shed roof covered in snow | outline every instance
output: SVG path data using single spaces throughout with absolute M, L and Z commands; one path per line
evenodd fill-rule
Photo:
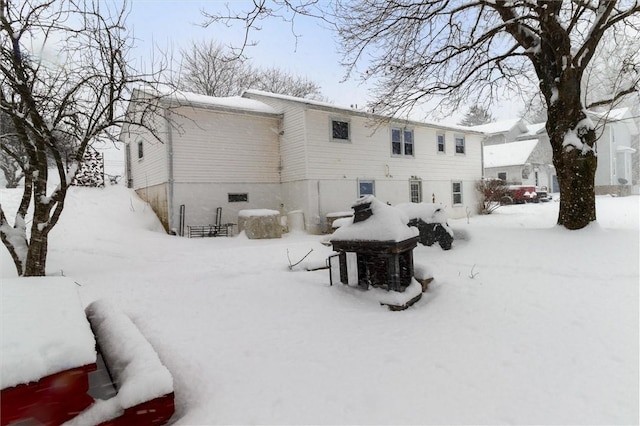
M 503 144 L 486 146 L 483 148 L 484 158 L 484 168 L 513 166 L 525 164 L 538 143 L 538 139 L 530 139 L 528 140 L 520 141 Z

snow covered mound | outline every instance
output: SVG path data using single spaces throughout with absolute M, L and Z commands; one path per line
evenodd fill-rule
M 107 400 L 99 400 L 68 424 L 72 425 L 98 424 L 119 416 L 127 409 L 173 393 L 173 379 L 167 368 L 163 365 L 154 349 L 128 317 L 113 305 L 103 300 L 98 300 L 89 305 L 86 309 L 87 315 L 90 320 L 102 354 L 111 375 L 119 392 L 113 397 Z
M 1 287 L 1 336 L 0 389 L 37 381 L 44 377 L 63 371 L 96 363 L 95 341 L 78 295 L 78 287 L 72 280 L 62 277 L 36 277 L 32 278 L 3 279 Z

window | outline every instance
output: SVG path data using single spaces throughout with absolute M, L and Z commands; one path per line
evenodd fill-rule
M 456 154 L 464 154 L 465 152 L 465 140 L 463 136 L 456 136 L 455 139 L 455 150 Z
M 507 180 L 507 172 L 498 172 L 498 179 L 499 179 L 506 182 Z
M 138 159 L 142 159 L 144 155 L 143 147 L 143 143 L 144 142 L 140 141 L 138 143 Z
M 418 203 L 422 202 L 422 181 L 418 179 L 410 179 L 409 183 L 410 185 L 410 198 L 411 202 L 416 203 Z
M 361 197 L 365 195 L 375 195 L 375 184 L 374 180 L 359 180 L 358 183 L 358 196 Z
M 414 156 L 414 135 L 412 129 L 391 128 L 391 135 L 392 155 L 399 155 Z
M 440 153 L 445 153 L 445 135 L 443 134 L 437 134 L 437 152 Z
M 402 134 L 400 129 L 396 128 L 392 128 L 392 154 L 395 155 L 401 155 L 402 144 L 401 140 L 401 136 Z
M 413 156 L 414 152 L 413 147 L 414 149 L 413 134 L 413 130 L 409 130 L 405 129 L 404 132 L 404 154 L 407 156 Z
M 228 193 L 228 201 L 229 203 L 234 202 L 248 202 L 248 193 Z
M 456 181 L 452 182 L 452 197 L 453 205 L 458 205 L 462 204 L 462 183 L 459 181 Z
M 346 140 L 346 141 L 350 140 L 350 123 L 347 121 L 336 120 L 332 120 L 332 139 L 337 140 Z

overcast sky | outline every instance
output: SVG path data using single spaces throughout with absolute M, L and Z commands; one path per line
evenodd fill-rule
M 257 46 L 247 48 L 246 54 L 254 65 L 262 67 L 276 66 L 294 74 L 307 77 L 320 85 L 323 95 L 338 106 L 356 105 L 364 107 L 369 97 L 367 88 L 355 76 L 343 82 L 346 70 L 339 65 L 341 56 L 338 52 L 338 45 L 333 33 L 314 19 L 297 16 L 292 30 L 292 24 L 276 19 L 260 23 L 262 30 L 251 34 L 251 40 L 258 42 Z M 184 1 L 158 0 L 133 0 L 130 4 L 131 11 L 127 21 L 136 38 L 136 47 L 132 53 L 132 58 L 147 62 L 154 48 L 166 51 L 173 50 L 175 56 L 193 40 L 204 40 L 213 39 L 222 44 L 241 45 L 244 33 L 240 25 L 230 28 L 217 24 L 204 28 L 200 25 L 204 20 L 201 9 L 213 13 L 226 10 L 227 3 L 235 10 L 249 9 L 252 5 L 251 1 L 188 0 Z M 504 104 L 492 108 L 492 114 L 498 119 L 516 118 L 522 107 Z M 444 123 L 454 124 L 462 118 L 462 113 L 455 113 L 446 118 L 439 119 Z M 293 35 L 294 30 L 299 37 Z

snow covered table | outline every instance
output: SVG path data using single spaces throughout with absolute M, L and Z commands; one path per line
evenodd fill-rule
M 60 424 L 73 417 L 92 403 L 93 399 L 87 393 L 89 386 L 88 373 L 96 369 L 95 339 L 87 319 L 74 282 L 64 277 L 44 277 L 8 279 L 3 280 L 1 287 L 1 326 L 2 336 L 0 340 L 2 357 L 0 362 L 1 414 L 1 424 L 5 425 L 24 419 L 35 419 L 45 424 Z

